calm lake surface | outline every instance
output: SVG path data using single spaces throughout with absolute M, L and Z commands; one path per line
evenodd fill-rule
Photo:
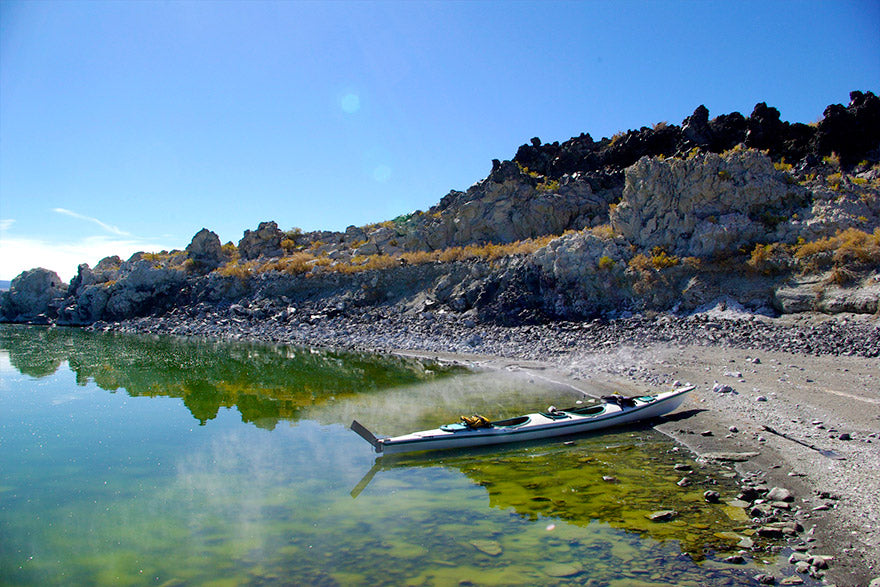
M 354 417 L 379 434 L 397 434 L 457 420 L 463 412 L 498 417 L 575 402 L 573 392 L 514 373 L 477 373 L 420 360 L 268 345 L 95 334 L 79 331 L 3 325 L 0 332 L 0 584 L 7 585 L 677 585 L 754 585 L 753 575 L 767 569 L 753 561 L 746 566 L 723 563 L 749 528 L 743 510 L 725 504 L 737 491 L 724 470 L 695 467 L 690 488 L 675 485 L 682 476 L 671 465 L 691 461 L 662 436 L 645 427 L 548 442 L 407 458 L 376 458 L 370 446 L 347 428 Z M 676 510 L 679 516 L 663 524 L 645 518 L 658 510 Z M 701 495 L 709 486 L 722 494 L 722 504 L 706 504 Z

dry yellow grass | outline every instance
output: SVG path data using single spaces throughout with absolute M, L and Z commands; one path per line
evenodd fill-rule
M 795 249 L 794 256 L 799 261 L 802 271 L 809 272 L 832 267 L 840 274 L 832 279 L 845 280 L 848 276 L 847 272 L 857 272 L 867 268 L 880 266 L 880 229 L 875 229 L 873 233 L 868 233 L 854 228 L 850 228 L 839 232 L 833 237 L 828 237 L 807 243 L 800 244 Z
M 280 258 L 270 260 L 261 264 L 256 261 L 241 262 L 237 257 L 216 270 L 220 275 L 245 278 L 251 275 L 272 271 L 294 275 L 310 274 L 316 267 L 323 271 L 351 274 L 373 270 L 383 270 L 403 264 L 410 264 L 414 265 L 441 262 L 445 263 L 476 259 L 492 261 L 511 256 L 530 254 L 545 246 L 558 236 L 548 235 L 543 237 L 522 240 L 506 244 L 493 244 L 458 246 L 435 251 L 414 251 L 393 255 L 380 254 L 372 255 L 353 255 L 347 260 L 341 259 L 335 260 L 324 254 L 319 256 L 307 251 L 293 251 Z M 314 251 L 314 244 L 310 250 Z

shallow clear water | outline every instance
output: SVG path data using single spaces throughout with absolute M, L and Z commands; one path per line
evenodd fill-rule
M 690 488 L 678 488 L 674 462 L 687 462 L 666 439 L 646 427 L 533 444 L 401 458 L 375 458 L 370 446 L 346 428 L 354 416 L 380 434 L 402 433 L 456 420 L 461 412 L 498 417 L 574 402 L 571 392 L 512 373 L 475 373 L 418 360 L 264 345 L 91 334 L 75 330 L 1 326 L 0 343 L 0 585 L 460 585 L 584 584 L 589 585 L 751 585 L 757 569 L 718 562 L 749 529 L 741 508 L 706 504 L 701 495 L 708 486 L 730 499 L 737 490 L 724 471 L 695 467 Z M 678 511 L 678 517 L 667 523 L 650 522 L 645 515 L 664 508 Z

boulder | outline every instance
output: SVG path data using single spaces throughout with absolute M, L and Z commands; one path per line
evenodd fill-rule
M 41 268 L 35 268 L 21 273 L 10 283 L 10 289 L 0 295 L 0 316 L 5 320 L 13 322 L 45 322 L 56 317 L 58 309 L 67 293 L 67 287 L 55 272 Z
M 241 259 L 246 260 L 256 259 L 262 257 L 281 257 L 284 253 L 281 244 L 284 234 L 278 227 L 275 221 L 260 223 L 256 231 L 246 230 L 238 246 Z
M 733 253 L 760 240 L 767 232 L 766 218 L 770 215 L 786 214 L 800 206 L 806 195 L 804 187 L 790 184 L 767 156 L 756 150 L 734 151 L 723 156 L 710 153 L 687 159 L 644 158 L 625 170 L 626 181 L 621 202 L 611 212 L 610 217 L 613 230 L 642 250 L 651 250 L 658 246 L 674 256 L 717 257 Z
M 703 104 L 695 109 L 692 115 L 684 120 L 682 126 L 682 135 L 689 143 L 695 146 L 706 146 L 711 143 L 712 135 L 711 129 L 709 125 L 709 111 Z
M 422 244 L 429 249 L 442 249 L 454 246 L 492 243 L 499 244 L 564 232 L 569 229 L 582 229 L 591 217 L 606 215 L 609 194 L 603 192 L 595 194 L 588 179 L 578 175 L 566 176 L 556 180 L 523 172 L 516 164 L 508 161 L 501 164 L 491 176 L 470 187 L 466 192 L 452 191 L 439 204 L 412 224 L 405 227 L 405 234 L 396 237 L 408 248 Z
M 84 263 L 79 265 L 77 274 L 71 282 L 68 291 L 69 295 L 76 295 L 81 288 L 91 285 L 105 283 L 119 279 L 122 265 L 121 259 L 117 256 L 109 256 L 100 260 L 93 270 L 88 264 Z
M 219 238 L 217 234 L 204 228 L 195 235 L 190 243 L 186 248 L 189 258 L 201 268 L 208 270 L 215 268 L 224 262 L 225 258 Z
M 105 307 L 105 319 L 122 319 L 145 314 L 158 307 L 162 307 L 177 294 L 186 281 L 186 275 L 183 271 L 173 268 L 158 267 L 148 260 L 141 260 L 133 263 L 129 272 L 108 291 L 109 295 Z

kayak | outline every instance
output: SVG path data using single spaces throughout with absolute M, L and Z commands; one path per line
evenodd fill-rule
M 355 419 L 350 428 L 371 444 L 377 453 L 385 454 L 472 447 L 533 440 L 587 432 L 659 417 L 672 411 L 681 405 L 687 394 L 696 387 L 691 385 L 650 396 L 629 397 L 617 396 L 606 396 L 601 404 L 559 409 L 551 407 L 545 412 L 532 413 L 504 420 L 489 421 L 481 417 L 463 418 L 461 423 L 448 424 L 435 429 L 416 432 L 399 436 L 378 438 Z

